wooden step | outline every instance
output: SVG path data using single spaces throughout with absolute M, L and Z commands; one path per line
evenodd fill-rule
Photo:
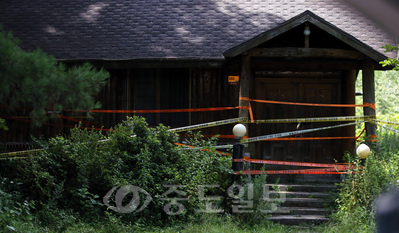
M 296 216 L 292 215 L 279 215 L 281 216 L 276 216 L 268 217 L 268 219 L 274 222 L 277 222 L 286 225 L 291 225 L 310 224 L 320 224 L 328 222 L 330 219 L 322 215 L 300 215 Z
M 340 187 L 333 184 L 307 183 L 309 184 L 290 184 L 286 183 L 284 184 L 270 185 L 268 196 L 271 200 L 276 199 L 284 200 L 271 215 L 270 220 L 286 225 L 313 224 L 321 224 L 329 221 L 329 216 L 335 211 L 325 209 L 326 205 L 332 205 L 333 201 L 328 199 L 329 193 Z
M 326 192 L 335 190 L 338 186 L 331 184 L 326 185 L 326 184 L 315 185 L 309 184 L 275 184 L 277 185 L 272 185 L 272 187 L 270 187 L 270 190 L 272 190 L 274 186 L 275 187 L 280 190 L 284 191 L 301 192 Z
M 300 215 L 319 215 L 328 216 L 332 214 L 333 212 L 333 210 L 327 210 L 323 208 L 319 208 L 299 207 L 278 207 L 276 211 L 273 212 L 274 215 L 291 215 L 295 216 Z
M 302 207 L 317 208 L 321 208 L 325 207 L 325 204 L 331 204 L 334 202 L 330 201 L 323 200 L 316 198 L 286 198 L 284 203 L 283 203 L 279 206 L 284 207 Z
M 286 198 L 313 198 L 311 197 L 318 198 L 325 198 L 329 196 L 329 194 L 328 193 L 318 192 L 301 192 L 295 191 L 297 192 L 285 191 L 269 191 L 269 196 L 272 198 L 280 198 L 285 195 Z

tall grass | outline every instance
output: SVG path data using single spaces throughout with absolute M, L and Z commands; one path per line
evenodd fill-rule
M 354 156 L 347 156 L 348 162 L 354 163 L 357 168 L 350 171 L 351 173 L 341 185 L 340 193 L 337 202 L 339 207 L 334 222 L 330 223 L 330 226 L 326 232 L 374 232 L 376 224 L 375 219 L 375 202 L 382 193 L 398 188 L 399 172 L 399 136 L 391 132 L 384 129 L 378 128 L 378 143 L 372 147 L 372 152 L 365 162 Z M 359 168 L 363 165 L 363 169 Z

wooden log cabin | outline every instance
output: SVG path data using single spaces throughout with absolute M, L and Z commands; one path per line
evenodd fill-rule
M 110 72 L 111 78 L 97 98 L 102 104 L 102 109 L 118 110 L 174 109 L 249 106 L 249 102 L 239 97 L 254 99 L 292 102 L 330 104 L 355 104 L 355 79 L 361 77 L 363 81 L 363 100 L 367 103 L 374 103 L 374 71 L 385 69 L 378 63 L 386 58 L 381 47 L 386 44 L 395 44 L 394 37 L 353 7 L 343 2 L 330 0 L 272 1 L 191 1 L 187 0 L 171 1 L 57 1 L 52 4 L 16 0 L 11 3 L 1 2 L 0 23 L 22 41 L 21 46 L 27 50 L 40 48 L 70 66 L 89 62 Z M 353 139 L 298 141 L 271 141 L 251 143 L 248 149 L 252 158 L 296 161 L 332 163 L 334 159 L 340 161 L 345 150 L 354 153 L 355 143 Z M 304 118 L 343 116 L 355 116 L 355 108 L 319 107 L 257 103 L 251 102 L 254 119 Z M 248 109 L 233 109 L 223 111 L 172 113 L 157 113 L 135 114 L 144 116 L 152 127 L 161 123 L 172 128 L 239 117 L 249 117 Z M 37 128 L 24 121 L 6 120 L 10 130 L 1 132 L 0 137 L 2 145 L 24 143 L 32 140 L 30 135 L 47 137 L 69 133 L 69 128 L 76 123 L 59 118 L 56 122 Z M 293 131 L 299 128 L 308 129 L 334 125 L 338 122 L 315 122 L 311 123 L 247 124 L 249 137 Z M 109 128 L 134 114 L 106 113 L 95 113 L 94 118 L 84 120 Z M 355 137 L 355 125 L 305 134 L 306 137 Z M 200 130 L 206 135 L 232 135 L 233 124 Z M 229 85 L 228 76 L 239 76 L 239 85 Z M 375 126 L 366 123 L 366 135 L 375 135 Z M 375 115 L 375 109 L 364 107 L 364 115 Z M 224 143 L 235 142 L 235 139 L 220 139 Z M 26 116 L 24 112 L 19 112 L 20 116 Z

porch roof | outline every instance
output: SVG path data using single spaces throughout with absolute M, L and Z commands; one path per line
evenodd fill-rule
M 295 17 L 272 29 L 262 33 L 249 40 L 234 47 L 224 52 L 223 55 L 226 57 L 233 57 L 238 55 L 264 43 L 302 24 L 306 23 L 310 23 L 320 28 L 332 36 L 340 40 L 348 45 L 354 49 L 362 53 L 377 62 L 386 59 L 387 57 L 361 41 L 349 34 L 328 22 L 320 17 L 309 11 L 305 11 L 305 12 Z

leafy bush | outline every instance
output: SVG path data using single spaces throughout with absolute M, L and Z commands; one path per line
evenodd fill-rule
M 10 191 L 20 184 L 15 184 L 14 182 L 9 180 L 10 179 L 0 177 L 0 229 L 2 228 L 10 231 L 14 231 L 15 229 L 14 225 L 20 221 L 31 221 L 33 218 L 31 212 L 31 210 L 35 209 L 33 202 L 25 200 L 21 200 L 20 193 L 17 191 Z
M 18 163 L 18 170 L 11 178 L 24 184 L 19 190 L 24 200 L 32 200 L 36 203 L 38 220 L 43 225 L 65 229 L 49 222 L 67 221 L 75 219 L 79 215 L 88 221 L 99 221 L 104 218 L 104 212 L 108 212 L 123 221 L 138 224 L 154 224 L 163 225 L 166 220 L 186 219 L 193 216 L 195 212 L 204 203 L 199 200 L 198 193 L 199 185 L 220 185 L 218 189 L 212 190 L 212 194 L 223 193 L 230 184 L 231 163 L 229 157 L 220 154 L 215 151 L 216 139 L 204 140 L 200 134 L 187 138 L 187 143 L 207 150 L 188 150 L 183 147 L 175 145 L 178 140 L 178 135 L 162 125 L 155 128 L 149 128 L 143 117 L 128 117 L 127 120 L 116 126 L 114 131 L 104 135 L 97 131 L 73 129 L 70 136 L 66 137 L 59 136 L 51 139 L 47 142 L 39 142 L 46 150 Z M 110 190 L 115 186 L 134 185 L 148 192 L 152 196 L 152 201 L 145 209 L 138 213 L 122 214 L 107 210 L 101 199 Z M 171 201 L 162 199 L 169 188 L 164 185 L 179 185 L 178 190 L 186 192 L 187 201 L 182 202 L 186 210 L 180 215 L 174 216 L 166 214 L 163 207 Z M 132 199 L 132 192 L 123 199 L 124 206 Z M 140 193 L 141 205 L 146 198 L 144 193 Z M 110 198 L 110 205 L 114 204 L 115 193 Z M 176 198 L 180 195 L 175 195 L 171 198 Z
M 337 199 L 338 207 L 338 211 L 335 217 L 339 222 L 337 228 L 331 228 L 339 232 L 343 229 L 353 232 L 373 232 L 375 225 L 375 214 L 374 203 L 380 194 L 394 188 L 397 188 L 397 182 L 399 179 L 399 138 L 398 136 L 380 129 L 378 134 L 379 136 L 379 142 L 372 149 L 373 153 L 363 162 L 359 158 L 352 156 L 347 156 L 348 161 L 355 164 L 356 168 L 348 171 L 350 173 L 342 184 L 339 198 Z

